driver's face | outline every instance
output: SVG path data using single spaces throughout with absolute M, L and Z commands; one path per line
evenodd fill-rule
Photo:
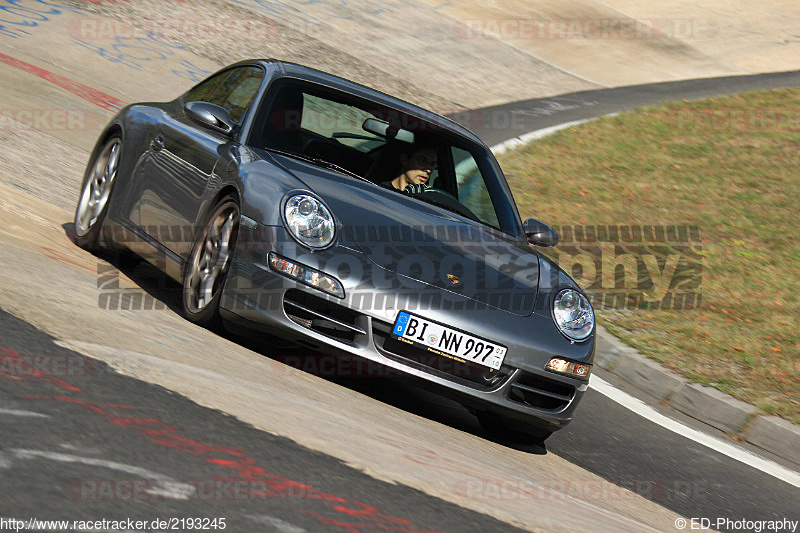
M 426 184 L 430 178 L 431 173 L 437 168 L 437 152 L 432 148 L 426 148 L 417 151 L 409 157 L 404 155 L 401 157 L 406 158 L 403 162 L 403 170 L 406 180 L 409 184 Z

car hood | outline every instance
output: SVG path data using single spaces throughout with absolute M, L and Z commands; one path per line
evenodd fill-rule
M 304 183 L 328 205 L 342 230 L 338 243 L 362 252 L 377 268 L 370 278 L 386 277 L 382 270 L 397 274 L 400 289 L 414 287 L 422 291 L 437 288 L 436 293 L 444 291 L 464 308 L 463 299 L 456 294 L 483 305 L 523 316 L 531 315 L 536 300 L 539 275 L 539 256 L 525 243 L 518 242 L 501 232 L 397 192 L 289 157 L 274 155 L 275 160 Z M 424 285 L 404 283 L 409 278 Z

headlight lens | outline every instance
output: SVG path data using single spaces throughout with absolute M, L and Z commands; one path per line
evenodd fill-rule
M 334 220 L 328 208 L 320 201 L 312 196 L 305 194 L 298 194 L 288 199 L 284 209 L 284 216 L 287 227 L 294 236 L 302 243 L 312 248 L 324 248 L 332 242 L 335 234 Z
M 572 339 L 577 340 L 582 340 L 588 337 L 592 332 L 595 320 L 593 310 L 589 301 L 584 295 L 573 289 L 563 289 L 557 294 L 553 304 L 553 316 L 556 323 L 563 334 Z

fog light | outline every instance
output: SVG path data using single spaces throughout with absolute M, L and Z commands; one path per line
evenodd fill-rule
M 576 378 L 585 380 L 589 378 L 591 369 L 591 365 L 574 362 L 559 358 L 552 358 L 547 364 L 545 368 L 546 370 Z
M 304 265 L 294 262 L 270 252 L 269 257 L 269 263 L 271 268 L 277 272 L 287 276 L 314 288 L 341 298 L 345 296 L 343 287 L 339 281 L 333 277 Z

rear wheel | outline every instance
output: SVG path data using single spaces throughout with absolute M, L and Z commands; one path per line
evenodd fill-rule
M 238 204 L 233 196 L 226 196 L 216 204 L 194 244 L 189 259 L 184 276 L 182 302 L 185 315 L 189 320 L 205 327 L 217 328 L 222 324 L 219 312 L 219 304 L 225 279 L 229 269 L 238 230 L 240 212 Z
M 102 247 L 100 236 L 102 227 L 108 211 L 109 202 L 117 174 L 122 150 L 122 143 L 120 135 L 115 135 L 108 139 L 103 147 L 91 161 L 88 165 L 75 215 L 74 226 L 76 244 L 87 250 L 94 251 Z

